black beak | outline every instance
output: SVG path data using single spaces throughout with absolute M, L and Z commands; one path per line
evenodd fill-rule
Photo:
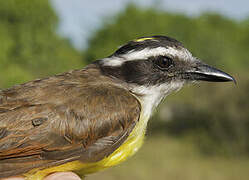
M 188 70 L 185 75 L 186 75 L 187 79 L 194 80 L 208 81 L 213 82 L 222 82 L 233 81 L 236 85 L 236 80 L 230 75 L 220 70 L 203 63 L 199 62 L 198 62 L 194 68 L 191 69 L 193 70 Z

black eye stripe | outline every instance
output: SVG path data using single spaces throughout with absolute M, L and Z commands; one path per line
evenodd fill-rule
M 174 66 L 174 62 L 170 57 L 164 56 L 158 56 L 153 58 L 155 59 L 153 60 L 155 64 L 156 64 L 159 69 L 163 70 L 167 70 L 173 66 Z

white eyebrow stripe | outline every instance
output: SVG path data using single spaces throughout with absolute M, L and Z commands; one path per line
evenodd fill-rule
M 102 61 L 103 65 L 108 66 L 120 66 L 125 62 L 127 61 L 140 60 L 148 59 L 149 57 L 156 56 L 160 56 L 169 55 L 173 57 L 179 57 L 180 59 L 191 60 L 192 58 L 192 54 L 187 50 L 183 48 L 181 49 L 177 49 L 170 47 L 164 48 L 166 47 L 156 47 L 158 48 L 149 49 L 151 48 L 146 48 L 142 50 L 138 51 L 135 51 L 133 50 L 125 54 L 118 56 L 114 56 L 106 58 L 105 57 Z
M 121 58 L 117 57 L 107 57 L 109 58 L 105 58 L 101 60 L 101 64 L 105 66 L 117 67 L 122 65 L 122 64 L 126 61 Z
M 166 48 L 162 47 L 157 47 L 159 48 L 154 48 L 152 49 L 146 48 L 142 50 L 138 51 L 133 51 L 126 53 L 128 54 L 121 55 L 121 57 L 122 57 L 127 61 L 133 60 L 146 59 L 152 56 L 164 55 L 168 52 L 170 51 Z

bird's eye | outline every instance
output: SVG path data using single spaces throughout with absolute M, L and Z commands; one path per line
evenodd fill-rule
M 156 62 L 155 62 L 158 67 L 163 70 L 166 70 L 175 65 L 174 64 L 174 63 L 172 59 L 166 56 L 160 56 L 156 58 Z

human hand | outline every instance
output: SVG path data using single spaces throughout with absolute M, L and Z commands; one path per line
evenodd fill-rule
M 72 172 L 56 172 L 58 173 L 54 173 L 46 177 L 44 180 L 81 180 L 81 178 L 79 176 Z M 25 180 L 25 178 L 21 177 L 13 177 L 11 178 L 5 178 L 0 180 Z

